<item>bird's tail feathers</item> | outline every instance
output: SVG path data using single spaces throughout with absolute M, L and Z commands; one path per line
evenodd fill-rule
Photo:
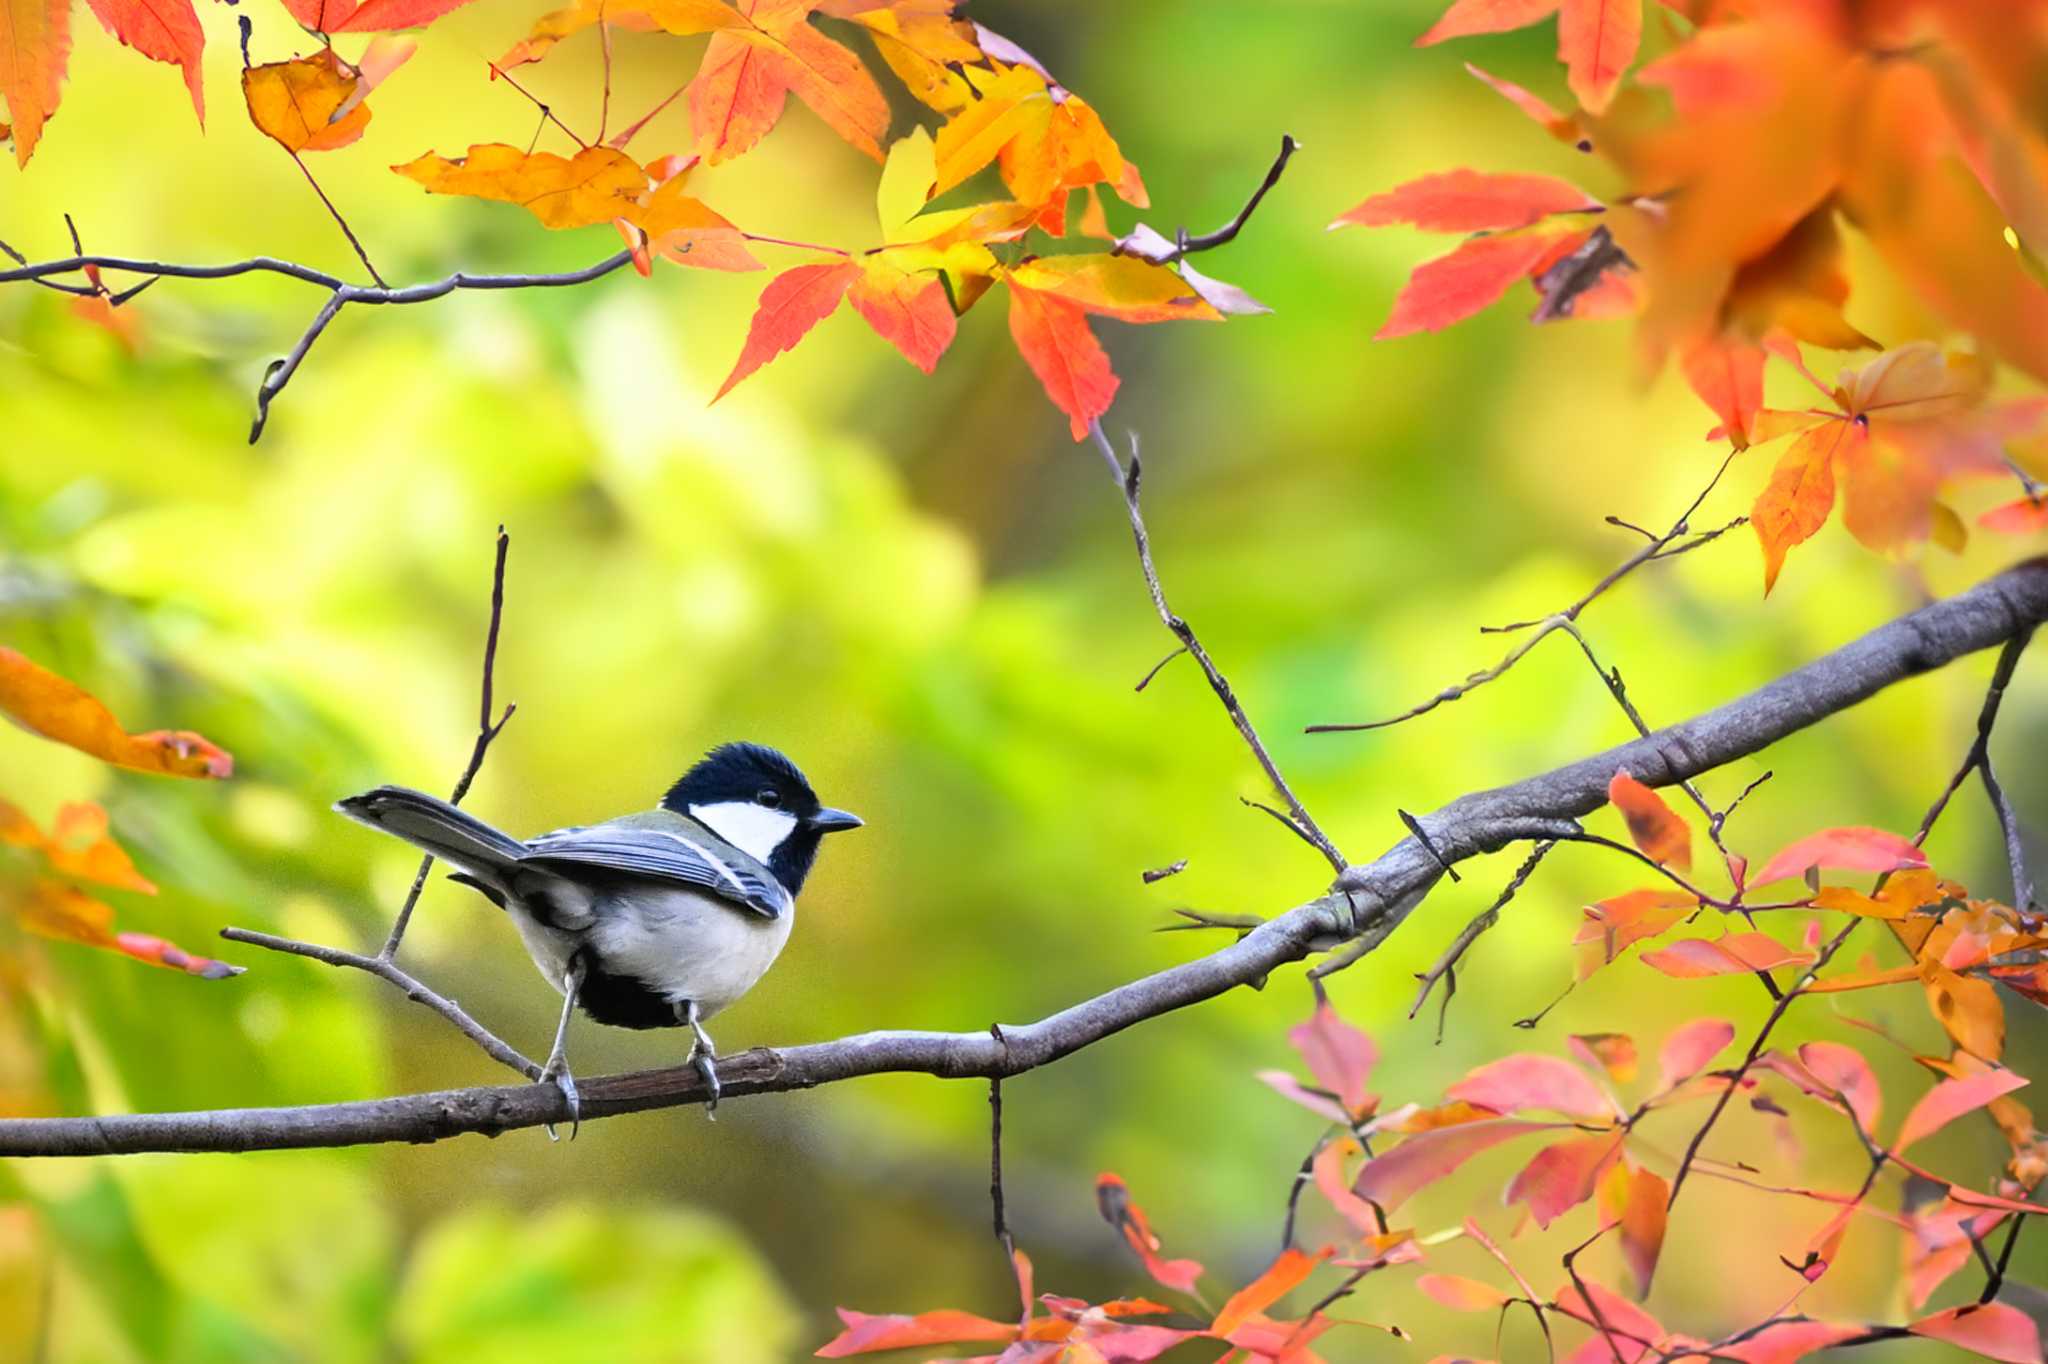
M 429 794 L 403 787 L 385 786 L 336 802 L 335 811 L 396 837 L 453 865 L 475 882 L 502 887 L 514 865 L 529 853 L 525 845 L 446 801 Z

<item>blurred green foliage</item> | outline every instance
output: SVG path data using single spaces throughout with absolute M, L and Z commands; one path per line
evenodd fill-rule
M 1030 1018 L 1202 949 L 1202 939 L 1154 933 L 1175 906 L 1273 914 L 1319 892 L 1326 869 L 1239 796 L 1262 797 L 1260 778 L 1193 667 L 1173 663 L 1140 695 L 1131 686 L 1165 651 L 1100 461 L 1072 444 L 985 308 L 928 381 L 844 316 L 713 408 L 761 280 L 660 269 L 654 279 L 345 315 L 280 401 L 261 446 L 241 443 L 254 383 L 320 300 L 292 282 L 164 283 L 138 303 L 146 334 L 133 356 L 44 290 L 0 289 L 0 639 L 90 686 L 135 726 L 197 728 L 238 755 L 230 785 L 151 782 L 10 731 L 0 734 L 4 793 L 43 819 L 64 799 L 101 799 L 160 898 L 115 897 L 126 924 L 204 950 L 226 923 L 361 947 L 380 942 L 414 858 L 326 812 L 331 800 L 379 781 L 445 786 L 470 745 L 493 528 L 514 534 L 499 696 L 520 703 L 469 803 L 510 830 L 539 830 L 645 805 L 710 742 L 749 735 L 795 753 L 823 795 L 870 820 L 825 856 L 784 961 L 718 1030 L 727 1048 Z M 1578 757 L 1627 734 L 1606 693 L 1562 642 L 1462 703 L 1386 733 L 1303 737 L 1305 723 L 1391 714 L 1498 656 L 1476 627 L 1563 606 L 1631 547 L 1601 516 L 1665 524 L 1712 472 L 1702 415 L 1669 376 L 1645 383 L 1622 325 L 1528 329 L 1512 304 L 1450 335 L 1368 344 L 1397 282 L 1432 247 L 1400 233 L 1324 235 L 1321 225 L 1370 191 L 1440 165 L 1581 170 L 1442 54 L 1409 51 L 1431 3 L 976 6 L 1085 92 L 1147 175 L 1157 226 L 1227 218 L 1289 130 L 1307 147 L 1249 232 L 1204 267 L 1249 287 L 1277 313 L 1212 328 L 1101 328 L 1126 383 L 1110 426 L 1143 434 L 1154 545 L 1176 607 L 1195 620 L 1325 827 L 1355 857 L 1396 840 L 1397 815 Z M 830 1333 L 830 1307 L 1006 1309 L 1007 1273 L 988 1240 L 983 1089 L 895 1076 L 811 1093 L 605 1121 L 558 1147 L 534 1133 L 415 1149 L 27 1164 L 0 1169 L 0 1359 L 98 1360 L 771 1360 L 801 1356 Z M 1314 1121 L 1258 1086 L 1308 995 L 1295 973 L 1110 1041 L 1008 1086 L 1011 1218 L 1047 1289 L 1104 1295 L 1138 1283 L 1091 1204 L 1096 1170 L 1122 1170 L 1169 1244 L 1232 1277 L 1263 1264 Z M 7 938 L 0 1099 L 62 1113 L 317 1102 L 501 1079 L 461 1038 L 371 979 L 223 945 L 247 976 L 211 984 L 75 947 Z M 63 252 L 68 210 L 91 248 L 202 262 L 266 252 L 349 273 L 348 251 L 294 169 L 240 118 L 232 13 L 209 12 L 211 124 L 193 128 L 169 68 L 144 66 L 80 23 L 71 89 L 30 171 L 0 170 L 0 235 L 35 258 Z M 1470 958 L 1446 1024 L 1405 1018 L 1414 977 L 1508 877 L 1517 853 L 1473 866 L 1332 993 L 1383 1044 L 1389 1101 L 1425 1100 L 1482 1058 L 1611 1028 L 1652 1041 L 1692 1015 L 1756 1016 L 1750 981 L 1671 984 L 1631 964 L 1605 971 L 1527 1033 L 1510 1029 L 1566 986 L 1579 904 L 1634 884 L 1627 867 L 1572 848 L 1557 853 Z M 1748 533 L 1640 576 L 1588 615 L 1588 629 L 1654 723 L 1692 714 L 1999 565 L 2007 545 L 1895 569 L 1827 529 L 1765 604 Z M 533 109 L 481 69 L 532 16 L 493 0 L 445 19 L 385 89 L 364 142 L 316 165 L 388 277 L 579 265 L 615 248 L 603 230 L 551 236 L 508 207 L 431 199 L 383 168 L 425 150 L 528 137 Z M 1822 822 L 1910 827 L 1966 746 L 1987 659 L 1906 686 L 1705 783 L 1718 800 L 1772 770 L 1729 832 L 1756 855 Z M 763 149 L 696 182 L 735 221 L 799 238 L 867 240 L 874 169 L 797 110 Z M 1675 1231 L 1652 1307 L 1694 1330 L 1746 1319 L 1785 1295 L 1775 1253 L 1811 1234 L 1795 1208 L 1737 1192 Z M 545 1044 L 555 1004 L 494 911 L 437 879 L 414 922 L 406 963 L 529 1053 Z M 1356 1307 L 1443 1346 L 1490 1350 L 1489 1325 L 1430 1316 L 1388 1275 Z M 1884 1311 L 1891 1242 L 1854 1240 L 1814 1310 Z M 694 44 L 622 44 L 614 102 L 634 114 L 672 87 Z M 1944 870 L 1997 891 L 2002 865 L 1980 810 L 1964 807 L 1933 841 Z M 582 1072 L 674 1062 L 678 1041 L 579 1026 Z M 2008 705 L 2005 744 L 2022 754 L 2048 739 L 2048 687 L 2033 669 Z M 593 120 L 596 44 L 537 78 L 560 109 Z M 1535 86 L 1557 78 L 1538 33 L 1488 43 L 1483 60 Z M 1416 1206 L 1432 1228 L 1513 1169 L 1506 1153 Z M 1932 1045 L 1918 1002 L 1872 996 L 1839 1007 Z M 1766 472 L 1749 456 L 1698 522 L 1739 515 Z M 1852 304 L 1863 325 L 1925 326 L 1898 295 Z M 284 15 L 256 5 L 258 61 L 294 46 Z M 1877 1050 L 1895 1106 L 1917 1091 L 1908 1056 Z M 2008 767 L 2021 809 L 2048 810 L 2048 779 Z M 1816 1005 L 1794 1034 L 1868 1040 Z M 1384 1340 L 1330 1338 L 1331 1358 L 1388 1358 Z M 1724 1149 L 1764 1153 L 1769 1129 L 1734 1120 Z M 1992 1160 L 1990 1138 L 1956 1133 L 1951 1159 Z M 1187 872 L 1148 888 L 1138 872 L 1186 857 Z M 2039 1020 L 2015 1011 L 2015 1046 L 2040 1046 Z M 679 105 L 640 148 L 684 132 Z

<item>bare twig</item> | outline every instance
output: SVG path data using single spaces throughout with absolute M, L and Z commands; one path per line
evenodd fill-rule
M 1339 873 L 1348 865 L 1343 856 L 1299 800 L 1260 737 L 1230 685 L 1188 622 L 1170 608 L 1155 565 L 1140 500 L 1142 468 L 1134 436 L 1128 466 L 1123 465 L 1099 421 L 1090 423 L 1090 435 L 1116 481 L 1124 501 L 1144 578 L 1158 617 L 1200 667 L 1212 689 L 1288 811 L 1281 820 L 1317 849 Z
M 1691 533 L 1690 521 L 1718 484 L 1733 458 L 1732 451 L 1681 515 L 1664 534 L 1649 538 L 1645 544 L 1602 578 L 1580 600 L 1549 616 L 1496 627 L 1482 627 L 1482 633 L 1534 632 L 1519 642 L 1493 667 L 1469 675 L 1464 681 L 1445 688 L 1429 699 L 1397 715 L 1374 721 L 1315 724 L 1306 728 L 1309 733 L 1349 732 L 1384 728 L 1417 717 L 1503 676 L 1549 634 L 1573 623 L 1594 602 L 1643 564 L 1677 555 L 1709 543 L 1747 518 L 1739 518 L 1718 529 L 1685 539 Z M 1610 522 L 1643 533 L 1640 528 L 1610 517 Z
M 347 221 L 316 179 L 298 152 L 292 150 L 289 155 L 332 218 L 337 224 L 368 273 L 379 288 L 388 288 L 387 283 L 369 258 L 365 249 Z M 84 255 L 82 248 L 76 248 L 76 239 L 74 234 L 75 254 Z
M 510 539 L 502 524 L 497 531 L 489 619 L 484 650 L 478 728 L 468 762 L 451 791 L 450 803 L 458 806 L 467 793 L 484 760 L 490 746 L 516 711 L 516 704 L 509 703 L 496 721 L 492 720 L 495 660 L 503 616 L 505 571 Z M 431 853 L 423 856 L 416 875 L 378 957 L 383 961 L 394 959 L 435 860 Z
M 1444 981 L 1445 993 L 1439 1016 L 1437 1042 L 1441 1044 L 1445 1017 L 1450 1001 L 1456 990 L 1455 968 L 1475 940 L 1495 925 L 1503 908 L 1511 901 L 1555 845 L 1555 839 L 1538 842 L 1507 884 L 1488 908 L 1469 922 L 1431 968 L 1417 976 L 1421 985 L 1407 1017 L 1412 1020 L 1417 1016 L 1438 981 Z
M 1462 797 L 1421 820 L 1443 857 L 1454 862 L 1525 840 L 1555 837 L 1558 827 L 1601 806 L 1617 766 L 1666 786 L 1738 760 L 1908 678 L 2008 640 L 2048 620 L 2048 559 L 2010 568 L 1967 592 L 1906 615 L 1743 697 L 1675 726 L 1525 781 Z M 1271 919 L 1228 947 L 1113 989 L 1033 1023 L 1003 1029 L 1001 1042 L 986 1032 L 876 1032 L 782 1050 L 757 1049 L 724 1058 L 718 1070 L 726 1098 L 806 1088 L 872 1074 L 914 1072 L 949 1078 L 1012 1076 L 1043 1066 L 1141 1022 L 1192 1005 L 1246 984 L 1339 938 L 1377 944 L 1397 929 L 1441 874 L 1436 861 L 1410 836 L 1374 860 L 1345 868 L 1331 893 Z M 565 1099 L 552 1085 L 472 1088 L 332 1105 L 178 1113 L 0 1120 L 0 1157 L 92 1155 L 148 1151 L 308 1148 L 392 1141 L 431 1142 L 464 1133 L 496 1133 L 568 1120 Z M 684 1066 L 583 1081 L 582 1120 L 706 1101 L 709 1091 L 694 1067 Z
M 399 988 L 407 998 L 426 1006 L 449 1021 L 491 1057 L 528 1078 L 538 1081 L 542 1068 L 483 1027 L 453 1001 L 432 990 L 384 956 L 373 957 L 230 926 L 221 930 L 222 938 L 316 960 L 332 966 L 350 968 L 367 972 Z
M 1279 151 L 1263 179 L 1234 217 L 1223 226 L 1209 233 L 1190 237 L 1183 228 L 1179 233 L 1175 249 L 1157 262 L 1165 265 L 1189 255 L 1213 249 L 1228 243 L 1237 236 L 1270 190 L 1278 183 L 1289 161 L 1301 145 L 1290 135 L 1283 134 Z
M 576 286 L 595 280 L 631 263 L 632 252 L 623 251 L 582 269 L 558 273 L 484 274 L 455 273 L 437 280 L 396 287 L 355 285 L 310 266 L 269 257 L 258 257 L 217 265 L 193 265 L 126 257 L 81 254 L 0 271 L 0 284 L 21 282 L 52 283 L 51 277 L 81 272 L 89 267 L 147 276 L 141 284 L 110 295 L 110 303 L 123 303 L 157 278 L 212 280 L 254 273 L 273 273 L 328 289 L 330 295 L 291 351 L 268 368 L 257 392 L 257 412 L 249 435 L 252 443 L 261 436 L 267 422 L 270 403 L 283 390 L 317 339 L 347 304 L 399 305 L 429 302 L 459 290 L 498 290 Z M 90 295 L 93 289 L 59 285 L 71 292 Z

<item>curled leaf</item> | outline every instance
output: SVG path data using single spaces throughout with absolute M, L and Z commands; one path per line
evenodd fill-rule
M 183 731 L 127 734 L 101 702 L 66 679 L 43 668 L 13 649 L 0 648 L 0 712 L 26 729 L 118 766 L 164 775 L 197 778 L 226 778 L 234 771 L 230 754 L 197 734 Z

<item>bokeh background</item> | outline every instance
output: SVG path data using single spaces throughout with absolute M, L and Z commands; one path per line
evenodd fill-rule
M 1327 868 L 1242 798 L 1266 793 L 1196 669 L 1181 661 L 1132 690 L 1171 642 L 1150 613 L 1116 492 L 1014 355 L 998 307 L 977 309 L 931 380 L 842 315 L 713 407 L 763 279 L 660 268 L 654 277 L 344 315 L 279 402 L 261 445 L 243 443 L 255 383 L 321 300 L 292 281 L 166 282 L 143 297 L 132 350 L 43 290 L 0 288 L 0 638 L 95 689 L 136 727 L 198 728 L 237 754 L 230 784 L 154 782 L 0 729 L 5 794 L 44 819 L 64 800 L 100 799 L 160 898 L 117 897 L 125 923 L 248 966 L 239 980 L 206 983 L 78 947 L 9 937 L 0 1098 L 9 1111 L 76 1113 L 340 1100 L 503 1079 L 468 1043 L 373 979 L 212 941 L 226 923 L 372 949 L 413 871 L 411 853 L 327 813 L 331 800 L 383 780 L 445 788 L 469 752 L 494 527 L 514 536 L 498 693 L 519 704 L 469 803 L 508 829 L 534 831 L 647 805 L 709 743 L 744 735 L 783 746 L 869 827 L 830 846 L 781 965 L 717 1027 L 725 1048 L 1028 1019 L 1204 949 L 1200 936 L 1158 933 L 1175 907 L 1270 915 L 1319 893 Z M 1391 732 L 1305 737 L 1303 725 L 1396 712 L 1499 655 L 1477 628 L 1564 606 L 1632 547 L 1602 516 L 1666 525 L 1712 472 L 1707 416 L 1671 377 L 1643 373 L 1623 322 L 1529 328 L 1525 295 L 1446 335 L 1369 342 L 1406 270 L 1443 245 L 1406 232 L 1323 231 L 1364 195 L 1444 165 L 1598 175 L 1459 70 L 1465 55 L 1545 92 L 1560 86 L 1548 27 L 1451 51 L 1412 52 L 1433 3 L 1060 3 L 975 5 L 1095 103 L 1152 188 L 1155 226 L 1211 227 L 1237 208 L 1287 130 L 1306 147 L 1245 236 L 1203 263 L 1276 311 L 1211 327 L 1099 328 L 1125 382 L 1109 426 L 1142 436 L 1153 543 L 1173 601 L 1202 631 L 1324 827 L 1356 858 L 1396 840 L 1398 817 L 1621 741 L 1625 722 L 1566 640 L 1545 644 L 1506 681 Z M 0 1166 L 0 1358 L 61 1361 L 322 1360 L 772 1361 L 802 1357 L 832 1332 L 831 1308 L 1007 1310 L 1012 1289 L 988 1234 L 986 1088 L 904 1076 L 697 1109 L 596 1122 L 560 1146 L 533 1132 L 414 1148 Z M 1267 984 L 1129 1032 L 1007 1086 L 1010 1215 L 1047 1288 L 1099 1297 L 1143 1285 L 1092 1204 L 1096 1172 L 1121 1170 L 1174 1253 L 1207 1261 L 1225 1288 L 1263 1267 L 1315 1120 L 1259 1085 L 1310 998 L 1294 969 Z M 35 259 L 67 253 L 67 211 L 90 249 L 196 262 L 272 253 L 354 276 L 359 268 L 294 167 L 242 117 L 233 10 L 209 6 L 208 128 L 194 126 L 174 71 L 122 52 L 80 9 L 67 97 L 29 170 L 0 169 L 0 236 Z M 1760 1016 L 1750 981 L 1673 983 L 1631 962 L 1603 972 L 1529 1031 L 1512 1030 L 1570 982 L 1578 905 L 1638 883 L 1620 861 L 1562 850 L 1471 955 L 1446 1024 L 1405 1018 L 1415 976 L 1511 874 L 1515 852 L 1473 865 L 1331 992 L 1381 1042 L 1389 1101 L 1426 1100 L 1481 1059 L 1609 1029 L 1654 1042 L 1694 1015 Z M 1874 559 L 1829 525 L 1765 601 L 1749 532 L 1639 576 L 1588 615 L 1589 633 L 1654 723 L 1711 706 L 2016 556 L 2008 540 L 1906 566 Z M 423 152 L 531 136 L 533 107 L 483 71 L 542 6 L 483 0 L 431 29 L 356 146 L 309 160 L 389 278 L 579 265 L 616 249 L 608 229 L 551 235 L 512 207 L 427 197 L 385 168 Z M 1756 855 L 1824 823 L 1911 827 L 1967 745 L 1988 658 L 1907 684 L 1704 784 L 1720 800 L 1770 769 L 1730 835 Z M 1651 1305 L 1668 1324 L 1708 1334 L 1766 1313 L 1824 1209 L 1703 1187 L 1677 1221 Z M 711 204 L 759 232 L 867 243 L 876 170 L 795 104 L 763 148 L 694 182 Z M 415 918 L 404 961 L 529 1053 L 544 1049 L 556 1006 L 496 912 L 437 878 Z M 1493 1351 L 1490 1320 L 1440 1315 L 1398 1271 L 1368 1280 L 1354 1314 L 1414 1331 L 1423 1346 L 1362 1332 L 1325 1338 L 1333 1360 Z M 1806 1005 L 1791 1032 L 1867 1046 L 1900 1112 L 1921 1087 L 1908 1055 L 1846 1025 L 1847 1013 L 1936 1045 L 1917 998 L 1874 995 Z M 2024 668 L 1999 743 L 2020 809 L 2047 811 L 2048 681 Z M 1808 1304 L 1821 1313 L 1896 1312 L 1897 1235 L 1867 1228 Z M 638 36 L 619 43 L 615 107 L 637 115 L 688 72 L 698 42 Z M 1933 840 L 1939 866 L 1989 894 L 2006 889 L 1989 823 L 1970 791 Z M 1855 242 L 1856 325 L 1887 338 L 1940 334 Z M 1425 1230 L 1477 1211 L 1504 1231 L 1505 1151 L 1412 1206 Z M 574 124 L 595 123 L 598 51 L 588 34 L 527 80 Z M 679 1039 L 580 1026 L 573 1051 L 583 1074 L 677 1061 Z M 1767 474 L 1768 451 L 1739 460 L 1698 524 L 1739 515 Z M 1996 1134 L 1958 1124 L 1938 1153 L 1959 1172 L 1998 1164 Z M 251 0 L 257 61 L 297 51 L 283 10 Z M 1731 1120 L 1716 1145 L 1790 1174 L 1765 1129 Z M 1514 1250 L 1543 1286 L 1571 1221 Z M 688 140 L 680 103 L 635 146 L 649 156 Z M 2041 1025 L 2013 1001 L 2015 1063 L 2040 1057 Z M 1842 1133 L 1801 1126 L 1822 1181 Z M 1504 1358 L 1540 1358 L 1541 1342 L 1515 1322 Z M 1486 1277 L 1477 1253 L 1453 1246 L 1437 1267 Z M 1148 887 L 1138 873 L 1184 857 L 1185 873 Z M 2048 1246 L 2034 1237 L 2019 1274 L 2039 1278 Z

